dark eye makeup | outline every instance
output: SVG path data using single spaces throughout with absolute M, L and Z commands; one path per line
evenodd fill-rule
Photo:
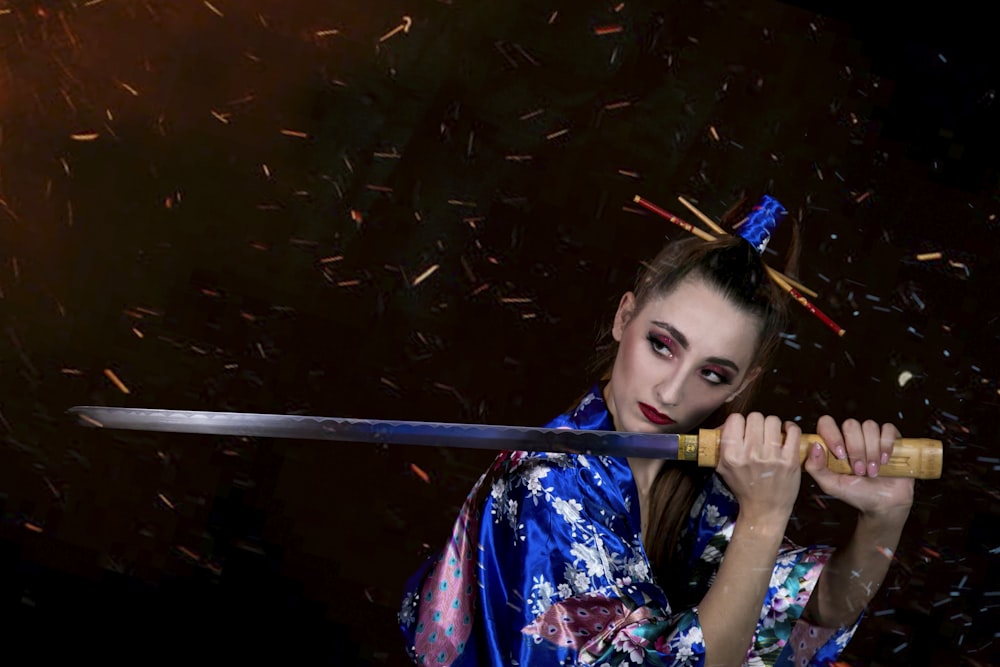
M 646 336 L 653 351 L 658 355 L 668 358 L 672 358 L 675 354 L 676 344 L 673 340 L 665 336 L 651 332 Z M 728 385 L 732 383 L 731 377 L 717 368 L 707 367 L 702 369 L 703 375 L 707 382 L 713 385 Z

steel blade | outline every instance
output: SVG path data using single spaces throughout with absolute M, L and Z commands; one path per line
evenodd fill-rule
M 87 406 L 77 406 L 68 410 L 81 424 L 92 427 L 132 430 L 232 436 L 325 440 L 334 441 L 465 448 L 469 449 L 538 451 L 683 460 L 697 460 L 697 436 L 527 427 L 519 426 L 361 419 L 291 415 Z

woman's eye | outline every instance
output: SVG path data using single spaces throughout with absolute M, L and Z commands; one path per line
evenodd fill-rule
M 664 354 L 667 356 L 672 356 L 672 350 L 668 341 L 650 333 L 648 339 L 654 351 L 660 354 Z
M 732 383 L 729 377 L 714 370 L 706 369 L 704 372 L 704 377 L 712 384 L 719 385 Z
M 722 384 L 726 379 L 718 373 L 711 370 L 707 370 L 704 375 L 708 381 L 714 384 Z

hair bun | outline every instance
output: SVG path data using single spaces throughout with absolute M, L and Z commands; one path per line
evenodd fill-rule
M 743 293 L 751 294 L 756 291 L 764 277 L 762 260 L 756 249 L 745 239 L 741 237 L 733 237 L 734 242 L 723 246 L 712 252 L 708 258 L 708 265 L 712 273 L 728 288 Z

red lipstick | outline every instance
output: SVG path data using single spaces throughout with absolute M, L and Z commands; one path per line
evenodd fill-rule
M 671 418 L 652 407 L 644 403 L 640 402 L 638 404 L 640 409 L 646 418 L 651 422 L 658 425 L 668 425 L 676 423 Z

